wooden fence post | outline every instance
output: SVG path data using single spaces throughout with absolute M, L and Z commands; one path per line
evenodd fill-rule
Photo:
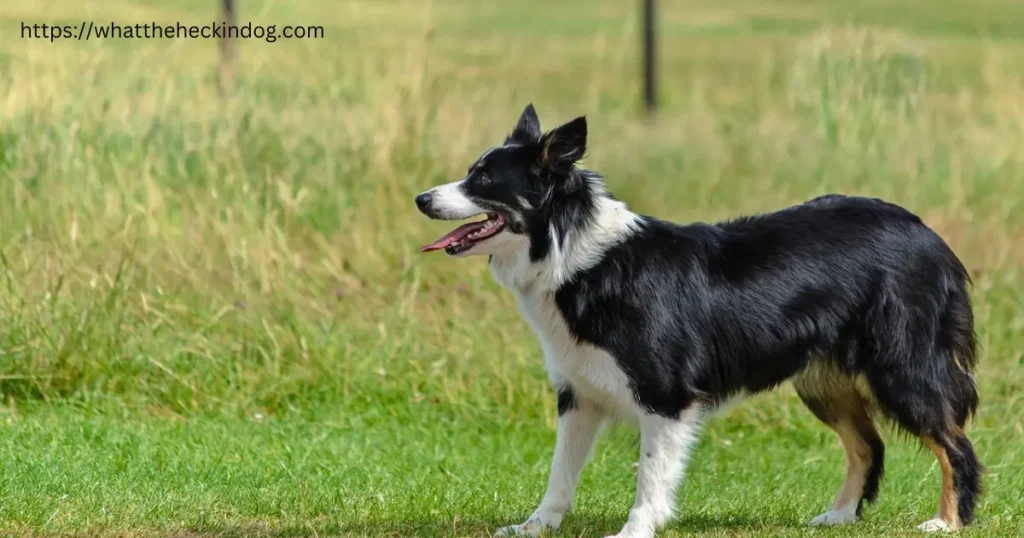
M 227 29 L 237 24 L 236 0 L 220 0 L 221 6 L 221 21 L 226 25 L 224 37 L 220 41 L 219 45 L 220 51 L 219 80 L 219 88 L 222 94 L 227 94 L 234 88 L 234 70 L 237 54 L 235 39 L 231 39 L 227 34 Z
M 656 72 L 655 21 L 655 0 L 644 0 L 643 57 L 644 70 L 643 75 L 645 107 L 647 112 L 651 114 L 655 112 L 657 107 L 656 82 L 657 82 Z

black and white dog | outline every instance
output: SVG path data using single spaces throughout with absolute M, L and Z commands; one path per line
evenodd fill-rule
M 678 225 L 634 213 L 607 192 L 600 176 L 576 166 L 586 150 L 587 124 L 582 117 L 543 134 L 534 107 L 529 105 L 503 144 L 484 153 L 460 181 L 439 186 L 415 197 L 418 208 L 431 219 L 462 219 L 485 214 L 487 219 L 459 227 L 422 250 L 444 250 L 451 256 L 489 255 L 492 274 L 516 296 L 521 311 L 541 341 L 546 366 L 558 396 L 557 440 L 547 490 L 538 508 L 521 524 L 499 529 L 498 535 L 538 535 L 543 528 L 556 529 L 573 502 L 578 477 L 605 419 L 629 419 L 640 427 L 640 456 L 636 497 L 619 537 L 650 538 L 674 514 L 674 493 L 703 420 L 727 401 L 767 390 L 791 379 L 801 399 L 819 419 L 836 431 L 848 457 L 847 477 L 831 508 L 809 522 L 816 526 L 858 521 L 864 504 L 875 499 L 883 473 L 884 445 L 875 427 L 875 418 L 888 419 L 923 441 L 938 459 L 943 478 L 937 516 L 919 526 L 923 531 L 954 530 L 972 521 L 983 469 L 962 429 L 979 404 L 974 377 L 975 337 L 966 270 L 945 242 L 910 211 L 879 200 L 829 194 L 778 212 L 714 224 Z

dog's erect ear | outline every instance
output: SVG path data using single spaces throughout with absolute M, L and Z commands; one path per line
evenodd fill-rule
M 544 134 L 540 141 L 541 149 L 540 163 L 543 168 L 558 172 L 569 172 L 575 163 L 584 157 L 586 149 L 587 125 L 585 117 L 581 116 Z
M 539 119 L 532 103 L 530 103 L 523 111 L 511 135 L 507 136 L 506 143 L 520 143 L 524 144 L 531 143 L 536 143 L 541 137 L 541 129 Z

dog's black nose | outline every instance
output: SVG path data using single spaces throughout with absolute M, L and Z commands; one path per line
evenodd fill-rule
M 419 195 L 415 198 L 416 205 L 421 211 L 425 211 L 429 206 L 431 202 L 432 198 L 432 194 L 430 192 L 426 192 Z

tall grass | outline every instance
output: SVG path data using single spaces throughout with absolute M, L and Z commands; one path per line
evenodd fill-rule
M 415 247 L 443 231 L 416 213 L 411 197 L 427 186 L 456 178 L 480 152 L 503 139 L 524 104 L 534 101 L 546 127 L 586 112 L 593 128 L 587 165 L 605 174 L 612 189 L 638 211 L 683 221 L 709 220 L 781 207 L 828 191 L 883 197 L 917 211 L 953 245 L 976 277 L 984 379 L 1006 384 L 1003 368 L 1021 363 L 1022 196 L 1024 192 L 1024 63 L 1019 49 L 991 44 L 961 49 L 956 42 L 864 26 L 823 26 L 796 34 L 727 29 L 718 35 L 675 26 L 685 9 L 667 4 L 663 70 L 667 107 L 652 124 L 638 115 L 634 12 L 607 1 L 593 11 L 592 29 L 579 29 L 569 13 L 552 10 L 551 31 L 530 34 L 531 20 L 509 17 L 502 31 L 485 36 L 455 4 L 353 3 L 340 12 L 303 2 L 261 16 L 326 20 L 336 36 L 323 42 L 242 43 L 239 85 L 228 99 L 217 96 L 213 44 L 200 42 L 55 44 L 0 38 L 0 222 L 0 393 L 7 401 L 108 398 L 179 412 L 251 413 L 284 411 L 312 400 L 360 402 L 431 398 L 468 409 L 550 410 L 537 348 L 508 298 L 489 280 L 484 262 L 419 256 Z M 146 17 L 200 19 L 196 12 L 165 13 L 146 9 Z M 478 17 L 501 16 L 481 6 Z M 509 39 L 515 31 L 527 31 L 528 39 Z

